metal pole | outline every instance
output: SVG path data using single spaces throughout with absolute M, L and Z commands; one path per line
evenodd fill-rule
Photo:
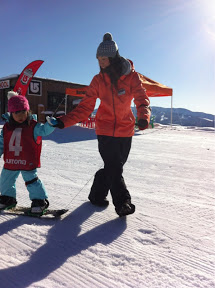
M 172 127 L 172 116 L 173 102 L 173 94 L 171 97 L 171 129 Z
M 67 96 L 69 95 L 66 95 L 65 98 L 65 116 L 67 112 Z

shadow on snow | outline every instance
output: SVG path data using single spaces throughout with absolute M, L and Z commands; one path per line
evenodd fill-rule
M 95 129 L 91 129 L 85 128 L 78 126 L 72 126 L 64 129 L 60 129 L 56 128 L 54 132 L 52 134 L 43 137 L 43 140 L 50 140 L 55 142 L 59 144 L 64 143 L 76 142 L 89 140 L 93 140 L 97 139 L 97 137 L 95 133 Z
M 43 137 L 43 140 L 50 140 L 55 142 L 59 144 L 64 143 L 78 142 L 81 141 L 93 140 L 97 139 L 97 136 L 95 132 L 95 129 L 91 129 L 78 126 L 72 126 L 64 129 L 60 129 L 56 128 L 56 129 L 52 134 Z M 143 135 L 143 132 L 141 131 L 135 131 L 134 137 L 135 136 L 139 136 Z
M 126 223 L 126 218 L 116 218 L 98 226 L 78 236 L 81 230 L 80 226 L 86 220 L 96 211 L 101 211 L 102 208 L 97 208 L 90 204 L 90 202 L 85 202 L 61 221 L 50 220 L 46 221 L 51 227 L 47 236 L 46 243 L 35 251 L 31 256 L 28 261 L 17 266 L 0 270 L 0 279 L 1 287 L 9 287 L 20 288 L 27 287 L 33 283 L 44 279 L 51 273 L 57 269 L 66 262 L 69 257 L 75 256 L 84 250 L 99 243 L 107 245 L 117 239 L 125 230 L 127 226 Z M 26 220 L 23 224 L 23 217 L 17 217 L 16 218 L 5 222 L 0 225 L 1 229 L 1 234 L 8 233 L 8 229 L 13 230 L 18 226 L 26 223 Z M 36 225 L 44 225 L 43 219 L 35 219 Z M 32 218 L 27 219 L 27 224 L 32 224 Z

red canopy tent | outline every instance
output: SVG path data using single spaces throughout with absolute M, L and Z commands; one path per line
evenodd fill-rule
M 173 99 L 173 92 L 172 88 L 171 88 L 153 80 L 139 73 L 138 74 L 146 90 L 146 95 L 147 93 L 148 97 L 162 97 L 171 96 L 171 127 L 172 125 L 172 117 Z
M 173 91 L 172 88 L 171 88 L 153 80 L 145 76 L 140 73 L 138 73 L 139 76 L 146 90 L 146 93 L 148 97 L 164 97 L 171 96 L 173 95 Z M 66 98 L 69 94 L 71 96 L 82 97 L 86 94 L 87 88 L 89 86 L 84 86 L 86 87 L 76 88 L 72 88 L 74 89 L 68 88 L 66 90 Z M 171 126 L 172 124 L 172 96 L 171 98 Z M 67 97 L 66 99 L 66 104 L 67 102 Z M 66 106 L 65 104 L 65 108 L 66 110 Z
M 172 96 L 172 88 L 170 88 L 145 76 L 139 73 L 138 74 L 139 76 L 143 84 L 143 85 L 146 89 L 146 90 L 148 97 L 159 97 Z M 67 88 L 66 91 L 66 95 L 74 96 L 79 97 L 84 97 L 84 96 L 86 93 L 88 85 L 84 87 L 78 88 Z
M 144 87 L 145 87 L 148 97 L 159 97 L 172 96 L 172 88 L 170 88 L 164 85 L 149 78 L 139 73 L 138 74 L 142 82 Z

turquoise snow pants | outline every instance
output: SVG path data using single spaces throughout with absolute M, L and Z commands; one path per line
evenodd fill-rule
M 2 171 L 0 179 L 0 189 L 1 195 L 8 196 L 16 198 L 16 181 L 20 173 L 21 173 L 24 181 L 28 182 L 38 177 L 37 174 L 37 169 L 35 169 L 30 171 L 18 170 L 19 171 L 8 170 L 3 168 Z M 45 188 L 41 180 L 37 179 L 37 180 L 30 184 L 26 186 L 29 193 L 29 196 L 30 200 L 37 199 L 44 199 L 48 198 Z

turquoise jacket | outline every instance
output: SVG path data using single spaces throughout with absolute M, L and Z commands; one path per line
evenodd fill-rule
M 37 138 L 39 136 L 46 136 L 52 133 L 55 129 L 56 128 L 48 124 L 48 122 L 44 123 L 46 124 L 38 123 L 37 123 L 34 129 L 34 138 L 35 142 Z M 2 128 L 0 135 L 0 157 L 2 156 L 4 149 L 4 141 L 3 130 Z M 5 120 L 8 121 L 9 121 L 10 114 L 9 113 L 5 113 L 7 114 L 2 115 Z M 37 116 L 38 115 L 34 114 L 30 116 L 31 118 L 32 119 L 37 120 Z

